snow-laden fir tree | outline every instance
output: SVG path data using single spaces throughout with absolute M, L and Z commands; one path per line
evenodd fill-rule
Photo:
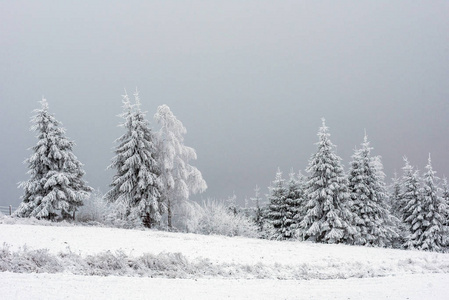
M 38 144 L 32 148 L 33 154 L 26 161 L 29 167 L 30 180 L 18 184 L 24 191 L 23 200 L 18 209 L 16 210 L 15 215 L 21 217 L 35 217 L 39 219 L 46 219 L 53 220 L 61 218 L 66 219 L 71 219 L 77 208 L 83 205 L 83 201 L 88 198 L 92 190 L 82 178 L 85 173 L 82 168 L 82 164 L 78 160 L 72 152 L 74 144 L 74 142 L 67 139 L 65 135 L 65 130 L 60 122 L 55 119 L 48 111 L 48 104 L 45 98 L 41 100 L 41 108 L 34 111 L 36 115 L 32 117 L 32 130 L 37 132 Z
M 445 206 L 444 223 L 444 243 L 447 248 L 449 248 L 449 187 L 448 182 L 446 177 L 443 178 L 442 192 L 442 196 L 443 202 Z
M 300 224 L 305 214 L 305 203 L 304 194 L 305 178 L 300 171 L 296 175 L 292 170 L 289 175 L 289 179 L 287 183 L 287 197 L 286 201 L 287 207 L 287 212 L 286 217 L 284 221 L 284 226 L 289 227 L 288 233 L 289 233 L 288 237 L 295 236 L 301 238 L 303 237 L 297 234 L 300 227 Z
M 252 209 L 249 205 L 249 199 L 245 197 L 244 201 L 244 205 L 243 210 L 242 212 L 245 217 L 249 219 L 251 216 Z
M 420 179 L 418 170 L 414 170 L 413 166 L 411 166 L 407 158 L 404 156 L 404 162 L 405 164 L 403 168 L 402 184 L 401 193 L 399 198 L 400 208 L 398 214 L 402 217 L 402 221 L 406 223 L 406 220 L 409 218 L 413 211 L 406 209 L 407 206 L 414 205 L 420 201 L 421 194 L 420 193 Z
M 353 223 L 358 233 L 354 236 L 354 244 L 384 247 L 391 245 L 393 240 L 399 236 L 396 234 L 397 220 L 390 212 L 390 208 L 388 204 L 388 195 L 384 180 L 385 176 L 380 157 L 371 157 L 370 153 L 372 149 L 365 134 L 364 140 L 360 149 L 356 149 L 352 157 L 348 178 L 349 182 L 349 191 L 351 195 L 352 203 L 351 209 L 355 216 Z
M 390 203 L 391 211 L 395 217 L 396 216 L 399 220 L 402 220 L 402 212 L 403 210 L 401 198 L 401 182 L 399 177 L 398 177 L 396 172 L 395 171 L 393 179 L 392 177 L 392 183 L 390 187 L 391 192 L 390 193 Z
M 237 215 L 239 211 L 238 212 L 237 203 L 237 197 L 234 193 L 232 196 L 228 197 L 225 201 L 227 209 L 233 216 Z
M 396 233 L 399 235 L 393 239 L 392 248 L 402 248 L 404 244 L 409 233 L 407 225 L 403 221 L 403 216 L 404 204 L 402 200 L 402 181 L 400 177 L 399 178 L 395 171 L 389 190 L 389 199 L 390 213 L 393 215 L 396 226 Z
M 426 172 L 424 175 L 424 182 L 418 198 L 407 203 L 405 210 L 407 217 L 405 221 L 410 227 L 410 231 L 411 233 L 406 244 L 406 248 L 413 248 L 423 250 L 438 251 L 442 251 L 444 246 L 443 238 L 444 228 L 443 228 L 445 209 L 445 205 L 441 196 L 437 183 L 438 177 L 435 176 L 436 172 L 432 168 L 430 154 L 426 168 Z
M 120 116 L 124 119 L 124 123 L 120 125 L 127 131 L 120 137 L 116 141 L 115 156 L 112 160 L 111 164 L 108 168 L 117 170 L 111 184 L 111 188 L 106 194 L 104 198 L 111 202 L 115 202 L 118 211 L 119 217 L 131 223 L 136 224 L 142 223 L 145 227 L 151 227 L 159 223 L 161 216 L 164 211 L 163 203 L 161 203 L 161 192 L 160 171 L 157 159 L 157 150 L 155 144 L 155 138 L 145 117 L 145 113 L 140 110 L 140 101 L 138 93 L 135 93 L 135 105 L 131 105 L 128 95 L 123 95 L 124 111 Z
M 305 193 L 306 183 L 307 178 L 303 175 L 301 171 L 299 171 L 296 177 L 296 183 L 297 181 L 296 188 L 297 197 L 296 206 L 296 213 L 293 217 L 294 223 L 293 221 L 292 227 L 294 230 L 297 238 L 303 239 L 301 227 L 301 223 L 305 216 L 307 211 L 306 205 L 308 200 Z
M 445 226 L 449 226 L 449 187 L 448 182 L 446 177 L 443 178 L 442 193 L 443 203 L 445 204 L 446 210 L 445 209 L 444 224 Z M 448 227 L 447 229 L 449 229 Z
M 285 181 L 282 176 L 282 172 L 278 169 L 274 180 L 269 188 L 268 201 L 269 201 L 266 219 L 270 226 L 267 234 L 269 239 L 283 240 L 291 237 L 290 221 L 287 226 L 285 222 L 287 218 L 288 209 L 288 205 L 286 201 L 288 194 L 288 190 L 286 186 Z
M 404 167 L 402 168 L 403 172 L 400 182 L 401 185 L 399 197 L 397 201 L 396 215 L 400 221 L 399 231 L 401 238 L 402 236 L 400 247 L 404 247 L 410 235 L 410 224 L 405 221 L 410 214 L 405 210 L 406 204 L 418 202 L 421 196 L 420 191 L 420 181 L 419 172 L 413 168 L 406 157 L 404 157 Z
M 111 189 L 104 195 L 104 198 L 107 202 L 114 203 L 114 208 L 111 218 L 116 218 L 127 221 L 126 220 L 129 213 L 130 202 L 130 198 L 126 192 L 125 187 L 121 188 L 117 181 L 121 178 L 124 180 L 127 170 L 125 167 L 125 162 L 130 155 L 131 150 L 129 146 L 132 136 L 132 127 L 133 125 L 132 106 L 129 98 L 125 90 L 125 95 L 122 96 L 123 107 L 123 112 L 117 116 L 123 119 L 123 123 L 121 123 L 117 126 L 124 128 L 125 132 L 113 142 L 116 144 L 114 151 L 115 155 L 112 159 L 110 164 L 106 169 L 115 169 L 115 173 L 111 184 L 110 185 Z
M 302 200 L 303 192 L 300 180 L 300 174 L 297 176 L 292 170 L 289 175 L 289 179 L 286 184 L 287 190 L 286 198 L 285 202 L 286 206 L 286 212 L 283 221 L 284 232 L 283 233 L 286 239 L 294 237 L 297 228 L 299 224 L 297 223 L 298 219 L 298 214 L 300 214 L 300 205 L 302 204 Z
M 162 191 L 162 198 L 167 208 L 168 222 L 168 227 L 172 228 L 172 223 L 173 209 L 178 205 L 182 204 L 189 199 L 190 194 L 200 193 L 206 190 L 207 185 L 200 171 L 195 167 L 189 164 L 191 160 L 195 160 L 197 157 L 195 150 L 184 145 L 184 135 L 187 132 L 181 121 L 175 117 L 167 105 L 160 105 L 154 117 L 160 127 L 160 129 L 157 134 L 159 161 L 161 168 L 161 176 L 163 188 Z
M 302 233 L 300 233 L 305 239 L 314 240 L 318 242 L 331 243 L 339 243 L 343 242 L 350 243 L 356 231 L 352 225 L 353 215 L 350 209 L 351 201 L 348 189 L 348 182 L 341 163 L 341 158 L 334 153 L 334 147 L 329 138 L 328 128 L 325 124 L 325 120 L 322 118 L 322 125 L 319 130 L 318 135 L 319 139 L 317 152 L 311 158 L 307 169 L 308 175 L 305 192 L 307 199 L 306 207 L 307 211 L 300 225 Z
M 264 212 L 262 205 L 262 199 L 260 196 L 260 188 L 256 185 L 254 192 L 255 192 L 254 197 L 250 198 L 250 199 L 253 203 L 255 208 L 254 211 L 254 221 L 257 226 L 258 230 L 261 231 L 263 230 L 264 220 L 265 217 L 263 212 Z

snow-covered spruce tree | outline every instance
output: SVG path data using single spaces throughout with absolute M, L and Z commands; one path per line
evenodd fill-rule
M 445 208 L 444 223 L 445 226 L 449 226 L 449 187 L 448 182 L 446 177 L 443 178 L 442 193 L 443 203 L 445 204 Z M 449 229 L 448 227 L 447 229 Z
M 349 183 L 349 190 L 352 201 L 351 209 L 355 216 L 353 223 L 358 233 L 354 236 L 354 244 L 384 247 L 391 245 L 393 240 L 398 237 L 396 230 L 398 221 L 390 212 L 390 208 L 388 204 L 388 195 L 384 180 L 385 176 L 380 157 L 371 157 L 370 151 L 372 150 L 365 134 L 364 140 L 360 149 L 356 149 L 353 155 L 348 177 Z
M 243 215 L 247 218 L 250 218 L 251 213 L 251 209 L 249 205 L 249 199 L 245 197 L 244 202 L 244 206 L 242 210 Z
M 443 178 L 442 192 L 442 196 L 445 210 L 444 217 L 444 243 L 447 248 L 449 248 L 449 186 L 446 177 Z
M 302 233 L 300 235 L 307 239 L 325 243 L 351 243 L 354 235 L 356 231 L 352 224 L 354 217 L 350 209 L 351 201 L 348 189 L 348 182 L 341 163 L 341 158 L 334 153 L 334 147 L 329 138 L 328 128 L 325 124 L 325 120 L 322 118 L 322 125 L 318 133 L 319 140 L 318 144 L 318 150 L 311 158 L 307 169 L 308 175 L 305 192 L 307 199 L 306 207 L 307 211 L 300 225 Z
M 189 164 L 190 160 L 195 160 L 197 156 L 194 149 L 184 145 L 184 139 L 183 135 L 186 133 L 186 129 L 181 122 L 173 114 L 167 105 L 160 105 L 154 117 L 160 127 L 160 129 L 157 134 L 159 161 L 161 167 L 162 191 L 162 199 L 167 207 L 168 227 L 172 229 L 172 221 L 173 209 L 178 205 L 188 200 L 190 193 L 200 193 L 206 190 L 207 185 L 200 171 L 195 167 Z
M 395 171 L 393 179 L 392 177 L 392 183 L 390 187 L 390 203 L 391 211 L 395 217 L 396 216 L 399 220 L 402 220 L 402 213 L 403 209 L 401 199 L 401 185 L 400 178 L 398 177 L 396 172 Z
M 260 196 L 260 188 L 256 185 L 255 190 L 254 188 L 255 196 L 249 199 L 253 202 L 255 208 L 254 215 L 254 221 L 259 231 L 263 230 L 264 221 L 265 217 L 263 211 L 264 211 L 262 205 L 262 199 Z
M 424 175 L 424 183 L 417 201 L 409 201 L 404 209 L 407 214 L 405 221 L 409 225 L 411 234 L 406 243 L 406 248 L 435 251 L 442 251 L 444 247 L 443 236 L 443 229 L 445 206 L 440 194 L 439 188 L 437 184 L 438 177 L 435 176 L 436 172 L 432 170 L 430 154 L 426 168 L 426 172 Z
M 303 192 L 299 176 L 298 178 L 292 169 L 289 175 L 289 179 L 286 185 L 287 191 L 285 203 L 286 205 L 286 212 L 283 221 L 283 228 L 284 226 L 283 234 L 285 239 L 293 238 L 296 230 L 299 224 L 297 223 L 298 219 L 298 213 L 300 216 L 300 205 L 302 204 L 302 200 Z
M 289 179 L 286 185 L 287 191 L 285 203 L 286 205 L 286 211 L 283 222 L 284 232 L 284 238 L 291 238 L 295 237 L 298 226 L 299 227 L 301 212 L 300 210 L 303 203 L 303 188 L 301 180 L 301 174 L 296 175 L 292 170 L 289 175 Z
M 226 206 L 228 210 L 231 214 L 236 215 L 239 213 L 239 210 L 237 206 L 237 197 L 234 193 L 232 196 L 230 196 L 225 200 Z
M 114 208 L 111 215 L 107 218 L 115 219 L 126 220 L 129 213 L 130 202 L 131 202 L 129 195 L 126 191 L 125 187 L 121 188 L 118 179 L 124 181 L 127 171 L 125 167 L 125 162 L 131 154 L 130 143 L 132 136 L 133 117 L 132 116 L 132 106 L 126 91 L 122 98 L 123 106 L 123 112 L 117 116 L 123 119 L 123 123 L 119 123 L 119 127 L 125 128 L 125 133 L 113 142 L 117 143 L 114 150 L 115 155 L 112 159 L 111 163 L 106 169 L 115 169 L 116 171 L 113 177 L 112 183 L 110 184 L 111 188 L 104 196 L 104 198 L 107 202 L 112 203 Z
M 141 223 L 147 227 L 152 227 L 160 222 L 161 216 L 164 211 L 163 205 L 161 202 L 161 192 L 160 171 L 157 159 L 157 150 L 155 144 L 155 138 L 145 117 L 145 113 L 140 110 L 140 100 L 137 91 L 135 94 L 135 105 L 131 105 L 130 101 L 127 95 L 123 95 L 124 111 L 120 116 L 125 120 L 122 125 L 126 131 L 121 137 L 116 140 L 117 145 L 115 151 L 115 155 L 109 168 L 116 169 L 116 173 L 113 178 L 110 189 L 106 194 L 104 198 L 110 202 L 114 202 L 119 209 L 118 216 L 119 217 L 131 223 L 137 224 Z
M 403 157 L 405 165 L 402 169 L 403 173 L 400 183 L 401 187 L 399 197 L 397 201 L 398 203 L 396 211 L 396 214 L 400 221 L 399 232 L 401 238 L 399 242 L 401 242 L 400 247 L 404 248 L 410 234 L 410 224 L 405 221 L 410 214 L 405 210 L 406 205 L 417 202 L 421 196 L 420 191 L 420 183 L 419 172 L 414 170 L 406 157 Z
M 32 148 L 34 153 L 26 161 L 29 167 L 30 180 L 18 184 L 24 190 L 23 201 L 14 214 L 19 217 L 35 217 L 39 219 L 47 219 L 51 220 L 60 219 L 71 219 L 78 207 L 82 206 L 84 200 L 88 198 L 92 190 L 82 178 L 85 173 L 82 168 L 82 164 L 78 160 L 72 152 L 74 142 L 68 140 L 65 136 L 65 130 L 60 122 L 55 119 L 48 111 L 48 104 L 45 98 L 41 102 L 41 108 L 34 111 L 36 115 L 32 117 L 32 130 L 37 132 L 38 144 Z
M 403 212 L 404 204 L 402 200 L 402 181 L 400 177 L 399 178 L 395 171 L 389 190 L 389 199 L 390 213 L 393 215 L 396 226 L 396 233 L 399 235 L 393 239 L 392 246 L 394 248 L 402 248 L 404 244 L 409 233 L 407 225 L 403 222 Z
M 294 191 L 294 195 L 295 199 L 293 209 L 294 207 L 293 223 L 292 221 L 291 229 L 293 230 L 295 237 L 302 240 L 303 239 L 301 227 L 301 223 L 306 213 L 306 209 L 305 204 L 306 206 L 307 201 L 305 193 L 306 177 L 299 171 L 294 180 L 295 180 L 294 189 L 289 188 L 290 191 Z
M 406 209 L 407 206 L 414 205 L 420 201 L 421 194 L 420 193 L 420 181 L 419 172 L 412 167 L 406 157 L 404 157 L 404 163 L 402 181 L 402 190 L 399 199 L 400 206 L 399 213 L 402 217 L 402 221 L 405 223 L 408 218 L 409 218 L 413 211 Z M 409 223 L 407 227 L 409 227 Z
M 266 218 L 269 225 L 267 236 L 269 239 L 282 240 L 291 237 L 291 233 L 290 226 L 291 222 L 288 222 L 288 227 L 285 222 L 287 218 L 288 209 L 288 205 L 286 201 L 288 194 L 288 190 L 285 184 L 285 181 L 282 176 L 282 173 L 279 168 L 276 173 L 275 179 L 269 188 L 268 201 L 269 201 L 267 214 Z

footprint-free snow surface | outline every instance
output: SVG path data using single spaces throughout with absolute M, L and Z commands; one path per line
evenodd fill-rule
M 207 299 L 211 298 L 272 299 L 377 299 L 381 298 L 398 299 L 449 299 L 445 286 L 449 280 L 449 254 L 337 245 L 314 244 L 306 242 L 272 241 L 234 237 L 212 236 L 144 230 L 132 230 L 112 228 L 73 226 L 51 226 L 16 224 L 6 224 L 0 224 L 0 240 L 3 244 L 0 279 L 2 283 L 0 293 L 8 299 L 60 299 L 64 298 L 121 299 L 145 299 L 151 295 L 153 299 Z M 46 265 L 42 256 L 52 262 Z M 46 249 L 41 256 L 42 249 Z

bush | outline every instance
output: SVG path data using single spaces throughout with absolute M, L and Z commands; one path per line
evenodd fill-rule
M 98 190 L 91 194 L 90 198 L 85 201 L 83 206 L 79 209 L 76 215 L 76 221 L 90 225 L 98 225 L 100 224 L 113 227 L 124 228 L 135 228 L 143 226 L 141 220 L 129 220 L 123 217 L 125 208 L 123 208 L 120 204 L 112 203 L 107 202 L 104 198 L 101 192 Z
M 258 237 L 259 235 L 257 228 L 250 215 L 243 213 L 234 213 L 222 202 L 208 199 L 200 205 L 198 203 L 189 201 L 178 207 L 175 212 L 174 227 L 180 231 L 211 235 Z M 76 215 L 76 221 L 90 225 L 101 225 L 123 228 L 139 228 L 143 226 L 140 220 L 129 220 L 122 217 L 124 208 L 114 203 L 109 203 L 103 199 L 103 195 L 98 191 L 91 194 L 91 196 L 78 211 Z
M 257 227 L 252 220 L 244 215 L 232 213 L 222 202 L 208 199 L 200 205 L 194 202 L 186 202 L 177 212 L 178 217 L 175 224 L 177 228 L 183 231 L 210 235 L 214 234 L 217 235 L 234 236 L 257 237 L 258 233 Z
M 0 272 L 8 271 L 18 273 L 57 273 L 62 272 L 64 268 L 61 264 L 59 259 L 53 255 L 46 249 L 29 250 L 25 247 L 21 248 L 18 252 L 12 252 L 7 244 L 3 244 L 3 247 L 0 251 Z
M 89 199 L 85 200 L 82 206 L 78 210 L 75 216 L 77 222 L 98 222 L 104 224 L 107 218 L 107 216 L 110 212 L 110 204 L 106 202 L 103 198 L 103 196 L 99 190 L 94 191 L 96 192 L 91 193 Z

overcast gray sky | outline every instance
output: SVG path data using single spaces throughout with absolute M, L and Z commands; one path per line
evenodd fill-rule
M 158 105 L 166 103 L 187 128 L 186 144 L 196 149 L 199 159 L 193 163 L 203 174 L 210 188 L 202 197 L 224 198 L 235 193 L 239 199 L 252 196 L 257 183 L 265 194 L 278 166 L 286 173 L 292 168 L 304 170 L 310 156 L 316 149 L 317 134 L 321 116 L 326 118 L 333 142 L 347 169 L 354 147 L 361 143 L 365 128 L 374 149 L 373 154 L 381 155 L 388 177 L 403 167 L 403 154 L 422 170 L 430 152 L 438 175 L 449 174 L 449 1 L 298 1 L 1 1 L 0 7 L 0 205 L 19 205 L 21 193 L 16 183 L 28 179 L 27 166 L 21 163 L 32 154 L 27 149 L 37 142 L 29 127 L 29 120 L 43 94 L 47 98 L 51 111 L 67 130 L 67 135 L 77 143 L 73 153 L 85 164 L 86 178 L 91 186 L 106 191 L 113 173 L 105 170 L 112 157 L 113 141 L 123 133 L 118 126 L 123 89 L 139 89 L 143 107 L 151 121 Z

